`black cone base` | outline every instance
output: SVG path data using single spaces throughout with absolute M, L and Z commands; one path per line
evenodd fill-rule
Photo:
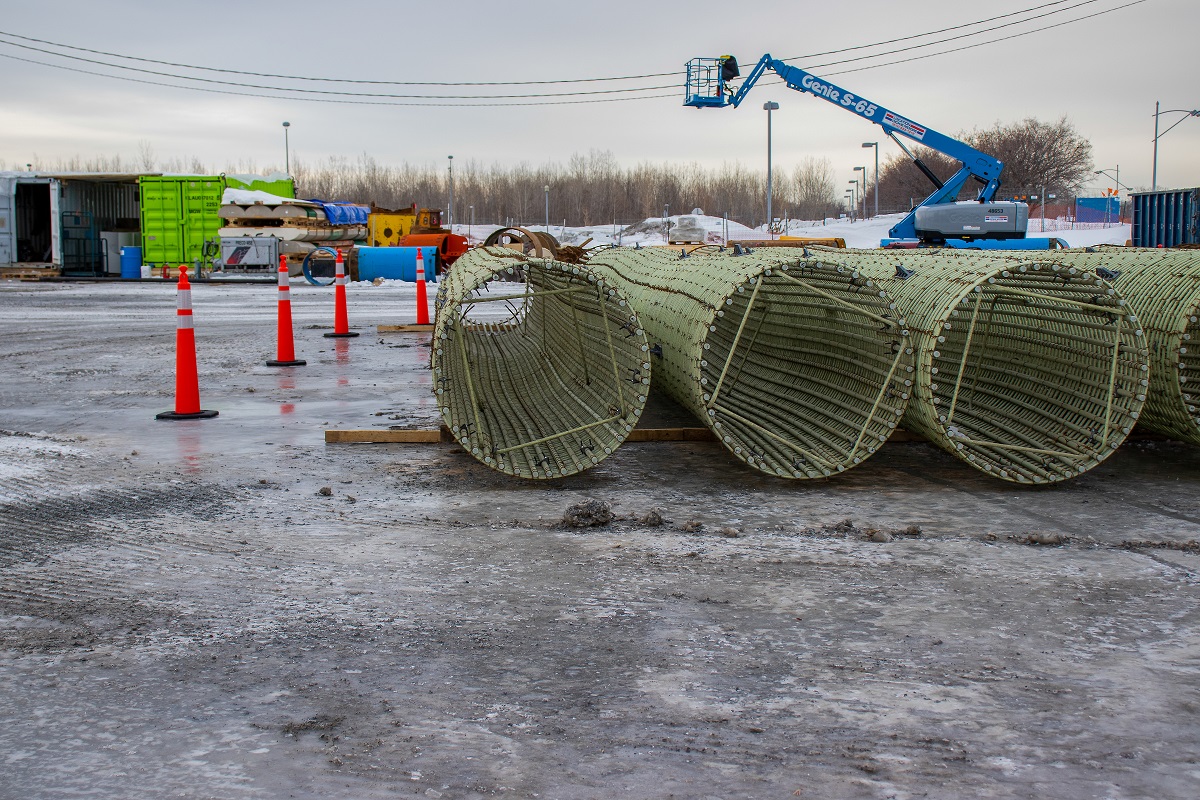
M 360 334 L 356 332 L 349 332 L 345 333 L 328 333 L 324 334 L 324 338 L 345 338 L 358 337 Z
M 274 367 L 278 367 L 295 366 L 306 365 L 306 360 L 296 360 L 286 361 L 270 360 L 265 362 L 267 366 Z
M 203 410 L 193 413 L 179 413 L 172 411 L 164 412 L 157 414 L 155 418 L 161 420 L 178 420 L 207 419 L 217 417 L 219 412 L 215 410 Z

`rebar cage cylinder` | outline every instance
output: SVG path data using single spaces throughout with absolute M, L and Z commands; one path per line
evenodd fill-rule
M 872 277 L 890 293 L 904 312 L 918 353 L 916 387 L 902 424 L 988 474 L 1018 483 L 1050 484 L 1082 474 L 1108 457 L 1130 433 L 1147 397 L 1149 370 L 1146 343 L 1139 319 L 1118 291 L 1091 271 L 1052 262 L 1050 255 L 1028 253 L 1003 259 L 976 252 L 851 251 L 823 249 L 822 257 Z
M 1141 428 L 1195 444 L 1200 444 L 1200 289 L 1200 251 L 1135 248 L 1112 246 L 1080 251 L 1075 250 L 1055 252 L 1052 257 L 1061 264 L 1096 271 L 1103 277 L 1107 276 L 1136 311 L 1145 333 L 1149 353 L 1150 381 L 1148 399 L 1138 422 Z
M 801 479 L 827 477 L 864 461 L 894 432 L 905 409 L 912 385 L 914 352 L 892 299 L 873 282 L 836 264 L 802 263 L 800 251 L 779 250 L 741 255 L 702 248 L 683 258 L 681 250 L 615 248 L 596 254 L 588 264 L 615 284 L 629 297 L 645 326 L 651 345 L 655 385 L 701 418 L 737 458 L 769 475 Z
M 650 383 L 649 349 L 640 323 L 625 297 L 613 285 L 586 267 L 527 257 L 514 250 L 496 247 L 474 249 L 456 261 L 438 288 L 432 359 L 435 398 L 450 433 L 476 458 L 496 470 L 519 477 L 543 479 L 572 475 L 599 463 L 624 441 L 644 410 Z

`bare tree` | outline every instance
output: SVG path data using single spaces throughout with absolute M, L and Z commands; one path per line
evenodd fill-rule
M 793 210 L 793 216 L 803 219 L 814 219 L 826 216 L 826 212 L 837 206 L 836 186 L 833 168 L 828 158 L 817 158 L 809 156 L 798 165 L 793 172 L 786 201 Z
M 957 134 L 957 138 L 1003 162 L 1002 185 L 1023 192 L 1045 190 L 1063 197 L 1077 194 L 1093 172 L 1092 146 L 1065 117 L 1050 123 L 1031 118 L 1007 125 L 998 122 L 990 128 Z M 879 187 L 881 208 L 898 210 L 931 194 L 935 187 L 904 155 L 889 158 L 880 168 Z M 927 148 L 919 147 L 914 152 L 944 182 L 961 167 L 961 163 Z M 968 181 L 957 199 L 974 198 L 979 185 Z
M 146 172 L 152 172 L 155 168 L 156 160 L 153 146 L 149 139 L 143 139 L 138 141 L 138 162 L 141 169 Z

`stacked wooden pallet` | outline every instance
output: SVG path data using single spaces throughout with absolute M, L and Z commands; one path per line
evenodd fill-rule
M 36 281 L 61 276 L 61 270 L 57 267 L 51 266 L 41 267 L 23 266 L 14 266 L 0 267 L 0 280 Z

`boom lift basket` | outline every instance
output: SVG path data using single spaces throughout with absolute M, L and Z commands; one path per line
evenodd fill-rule
M 729 96 L 725 88 L 725 63 L 729 57 L 697 57 L 686 63 L 687 73 L 686 91 L 684 105 L 698 108 L 709 107 L 723 107 L 729 104 Z M 736 72 L 736 61 L 734 68 Z

